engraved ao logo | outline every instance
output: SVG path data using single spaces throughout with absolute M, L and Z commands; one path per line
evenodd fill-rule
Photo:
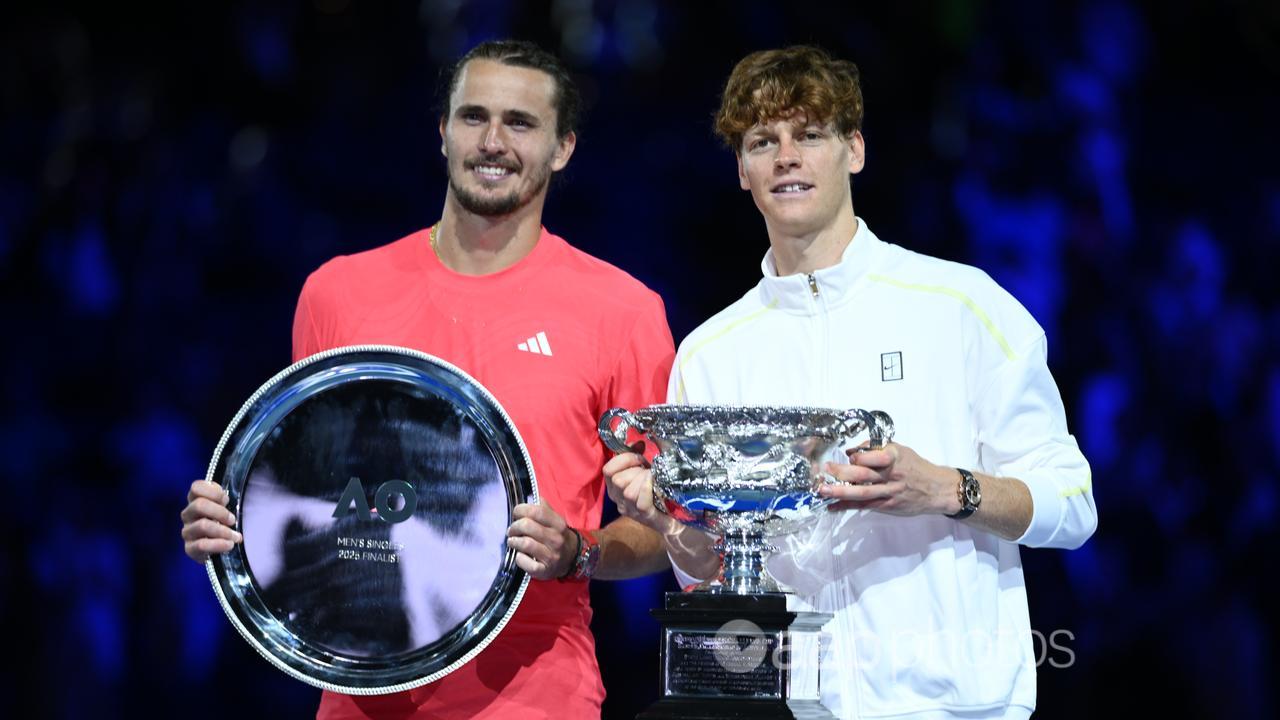
M 374 503 L 378 518 L 387 523 L 399 523 L 411 517 L 416 508 L 418 500 L 413 487 L 407 482 L 400 480 L 390 480 L 379 486 L 375 494 Z M 331 517 L 341 518 L 350 514 L 354 510 L 361 520 L 373 520 L 373 514 L 368 503 L 366 491 L 359 477 L 352 477 L 342 494 Z
M 754 623 L 743 619 L 729 621 L 721 626 L 715 635 L 714 652 L 718 664 L 730 673 L 740 674 L 752 672 L 761 665 L 769 651 L 769 643 L 761 628 Z

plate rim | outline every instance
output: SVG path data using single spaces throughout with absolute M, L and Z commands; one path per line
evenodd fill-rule
M 528 472 L 530 491 L 524 502 L 535 504 L 539 501 L 538 483 L 527 446 L 507 411 L 491 392 L 468 373 L 448 361 L 416 349 L 390 344 L 359 344 L 334 347 L 306 357 L 281 370 L 260 386 L 243 404 L 221 435 L 206 472 L 206 480 L 212 481 L 229 443 L 240 429 L 245 418 L 262 397 L 278 387 L 283 380 L 310 366 L 339 356 L 372 353 L 399 355 L 427 362 L 453 374 L 476 390 L 489 401 L 516 440 L 520 450 L 520 458 Z M 206 572 L 224 612 L 241 636 L 263 657 L 276 667 L 296 679 L 321 689 L 351 695 L 383 695 L 417 688 L 435 681 L 455 671 L 479 654 L 500 634 L 519 607 L 530 581 L 529 574 L 512 563 L 510 569 L 521 577 L 507 610 L 482 640 L 446 666 L 422 677 L 387 685 L 345 685 L 313 677 L 284 661 L 261 642 L 243 623 L 224 590 L 217 571 L 224 555 L 213 555 L 205 561 Z M 237 527 L 241 518 L 237 515 Z

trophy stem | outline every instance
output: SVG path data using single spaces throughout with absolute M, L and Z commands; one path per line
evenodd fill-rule
M 722 564 L 720 584 L 706 588 L 713 593 L 752 594 L 786 592 L 765 568 L 766 558 L 777 550 L 759 530 L 728 530 L 715 545 L 715 549 L 722 554 Z

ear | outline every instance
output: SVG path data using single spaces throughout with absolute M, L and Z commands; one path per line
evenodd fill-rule
M 750 186 L 747 174 L 745 168 L 743 158 L 740 152 L 736 152 L 735 155 L 737 166 L 737 171 L 741 189 L 746 190 L 750 190 Z
M 447 158 L 448 157 L 446 147 L 445 137 L 446 133 L 446 119 L 444 115 L 442 115 L 439 120 L 439 132 L 441 139 L 441 144 L 440 151 L 442 155 Z
M 847 147 L 849 151 L 849 173 L 856 174 L 862 170 L 865 164 L 865 144 L 864 139 L 860 132 L 855 130 L 847 141 Z
M 563 169 L 568 164 L 569 160 L 573 153 L 576 146 L 576 133 L 572 131 L 558 140 L 557 146 L 552 159 L 552 168 L 553 172 L 557 172 Z

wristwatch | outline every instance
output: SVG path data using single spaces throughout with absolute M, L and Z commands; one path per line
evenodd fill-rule
M 946 516 L 958 520 L 969 517 L 980 506 L 982 498 L 980 484 L 970 471 L 957 468 L 960 478 L 957 490 L 957 495 L 962 507 L 958 512 Z
M 600 560 L 601 550 L 598 538 L 594 531 L 570 528 L 578 538 L 578 546 L 574 561 L 569 570 L 560 580 L 567 582 L 585 582 L 590 580 L 594 574 Z

